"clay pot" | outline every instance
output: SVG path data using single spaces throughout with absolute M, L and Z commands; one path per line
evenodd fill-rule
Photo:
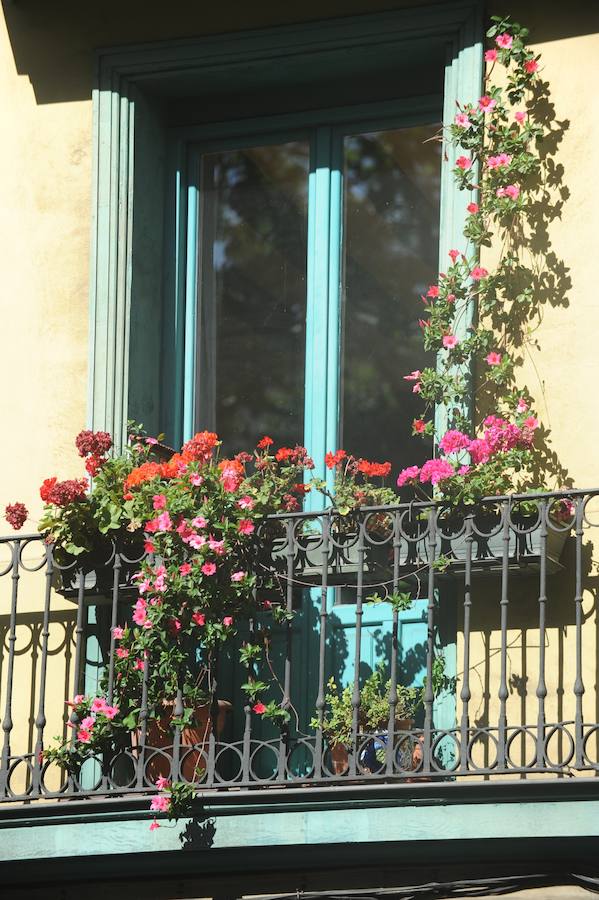
M 212 729 L 209 703 L 194 708 L 194 723 L 182 729 L 180 749 L 180 774 L 185 781 L 192 782 L 198 780 L 207 767 L 208 761 L 208 744 Z M 146 754 L 145 776 L 148 781 L 155 782 L 158 777 L 170 778 L 173 740 L 172 703 L 161 718 L 148 720 L 145 748 Z M 225 725 L 227 716 L 232 707 L 230 702 L 218 699 L 218 712 L 216 722 L 216 737 L 219 738 Z M 140 731 L 138 728 L 134 736 L 135 745 L 140 749 Z M 162 751 L 154 754 L 153 750 Z

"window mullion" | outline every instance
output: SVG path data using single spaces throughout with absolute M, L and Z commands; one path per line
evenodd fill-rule
M 316 129 L 312 145 L 312 159 L 309 181 L 306 348 L 305 395 L 305 443 L 316 465 L 315 476 L 325 478 L 330 474 L 323 465 L 326 451 L 336 449 L 339 429 L 340 316 L 340 257 L 342 214 L 342 175 L 339 163 L 340 152 L 333 140 L 333 130 L 327 126 Z

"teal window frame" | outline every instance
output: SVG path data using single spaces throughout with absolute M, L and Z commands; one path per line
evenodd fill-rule
M 475 101 L 482 81 L 482 13 L 480 0 L 458 0 L 450 3 L 240 33 L 111 49 L 98 53 L 96 84 L 93 93 L 93 138 L 92 235 L 90 287 L 88 426 L 112 431 L 117 446 L 125 439 L 132 384 L 140 376 L 131 349 L 132 285 L 134 281 L 133 249 L 135 245 L 134 194 L 139 162 L 137 136 L 144 133 L 144 105 L 142 94 L 147 84 L 171 83 L 178 77 L 207 84 L 227 64 L 233 73 L 237 67 L 266 60 L 276 74 L 277 60 L 292 56 L 306 66 L 327 54 L 351 54 L 357 45 L 376 54 L 378 46 L 394 49 L 399 54 L 416 41 L 442 40 L 447 48 L 443 108 L 444 124 L 453 118 L 456 100 Z M 461 229 L 466 205 L 473 197 L 455 190 L 451 173 L 455 154 L 447 147 L 442 172 L 440 240 L 440 259 L 444 261 L 449 249 L 462 243 Z M 180 264 L 187 248 L 179 240 L 172 260 L 163 261 L 172 276 L 169 282 L 176 308 L 174 349 L 163 356 L 164 371 L 174 364 L 172 353 L 188 356 L 192 311 L 181 304 Z M 314 189 L 323 208 L 338 187 L 324 169 L 317 168 Z M 319 241 L 314 265 L 336 275 L 329 248 Z M 327 426 L 311 435 L 316 453 L 330 436 Z M 187 198 L 182 198 L 173 215 L 177 224 L 187 213 Z M 175 365 L 174 390 L 182 389 L 184 372 Z M 234 136 L 234 125 L 223 125 L 223 136 Z M 461 318 L 464 329 L 474 312 L 468 309 Z M 443 410 L 437 411 L 438 420 L 442 426 Z M 310 232 L 310 242 L 316 241 L 317 233 Z M 322 124 L 336 125 L 329 119 Z

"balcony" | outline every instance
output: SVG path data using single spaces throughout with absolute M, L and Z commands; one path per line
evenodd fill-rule
M 594 529 L 599 522 L 599 490 L 496 498 L 460 518 L 435 504 L 417 503 L 360 510 L 351 521 L 333 511 L 282 515 L 267 522 L 269 553 L 255 563 L 267 606 L 277 604 L 287 613 L 272 630 L 268 663 L 289 719 L 278 727 L 261 719 L 238 691 L 243 675 L 235 652 L 219 661 L 219 678 L 203 723 L 191 731 L 174 725 L 167 737 L 141 711 L 141 727 L 67 775 L 43 754 L 54 738 L 70 735 L 66 697 L 96 693 L 100 672 L 106 672 L 109 696 L 113 688 L 111 657 L 115 648 L 111 628 L 127 621 L 135 591 L 130 580 L 137 563 L 116 550 L 102 571 L 60 570 L 38 535 L 2 538 L 0 630 L 2 735 L 0 798 L 4 804 L 137 796 L 154 791 L 157 776 L 193 783 L 198 793 L 335 786 L 356 789 L 387 783 L 411 790 L 442 783 L 445 791 L 467 781 L 486 782 L 594 777 L 599 769 L 599 742 L 595 600 Z M 343 742 L 331 738 L 331 695 L 341 697 L 344 687 L 347 736 Z M 378 670 L 379 720 L 366 716 L 364 684 Z M 261 623 L 251 621 L 238 638 L 241 644 Z M 403 716 L 400 705 L 409 696 L 412 715 Z

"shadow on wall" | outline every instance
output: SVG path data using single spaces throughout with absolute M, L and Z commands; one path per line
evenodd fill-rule
M 45 718 L 44 745 L 49 745 L 57 734 L 66 739 L 65 698 L 70 697 L 73 687 L 76 610 L 52 610 L 49 615 L 48 643 L 45 688 L 42 696 L 41 683 L 43 664 L 43 611 L 17 613 L 14 646 L 14 665 L 11 685 L 8 676 L 11 640 L 10 615 L 0 614 L 0 707 L 3 717 L 10 703 L 13 725 L 9 735 L 12 756 L 19 756 L 33 752 L 37 738 L 37 725 L 41 717 Z
M 299 12 L 297 4 L 282 5 L 269 0 L 258 5 L 236 3 L 190 4 L 185 0 L 175 0 L 167 5 L 161 0 L 106 0 L 102 3 L 85 4 L 74 0 L 1 0 L 17 72 L 30 78 L 38 104 L 83 100 L 91 98 L 94 74 L 94 52 L 97 48 L 183 38 L 261 28 L 298 22 L 365 14 L 424 5 L 413 0 L 305 0 Z M 514 3 L 508 1 L 489 4 L 491 13 L 512 14 L 516 19 L 525 17 L 534 42 L 540 43 L 599 31 L 599 9 L 587 0 L 573 0 L 564 7 L 541 0 Z
M 547 577 L 543 649 L 540 642 L 539 576 L 509 578 L 506 644 L 507 714 L 509 728 L 517 728 L 525 725 L 534 730 L 539 712 L 539 699 L 543 680 L 547 691 L 544 703 L 547 722 L 572 723 L 575 716 L 576 699 L 573 688 L 576 675 L 576 614 L 575 541 L 573 537 L 567 542 L 562 558 L 563 570 Z M 472 725 L 482 729 L 498 725 L 501 654 L 501 631 L 500 624 L 501 578 L 475 578 L 472 586 L 470 682 L 472 697 L 470 712 Z M 598 665 L 599 627 L 597 600 L 599 589 L 598 561 L 592 542 L 583 544 L 581 586 L 583 599 L 582 644 L 582 677 L 585 689 L 583 718 L 586 724 L 599 721 Z M 514 759 L 520 758 L 523 762 L 534 755 L 534 737 L 530 731 L 519 733 L 512 749 Z M 568 737 L 558 729 L 550 740 L 558 759 L 567 754 Z M 479 764 L 488 765 L 496 750 L 488 741 L 481 741 L 478 748 Z M 589 754 L 599 759 L 599 737 L 596 733 L 587 746 Z M 540 658 L 542 648 L 544 659 L 544 679 L 540 678 Z M 457 629 L 463 634 L 461 615 Z M 458 662 L 459 681 L 464 677 Z

